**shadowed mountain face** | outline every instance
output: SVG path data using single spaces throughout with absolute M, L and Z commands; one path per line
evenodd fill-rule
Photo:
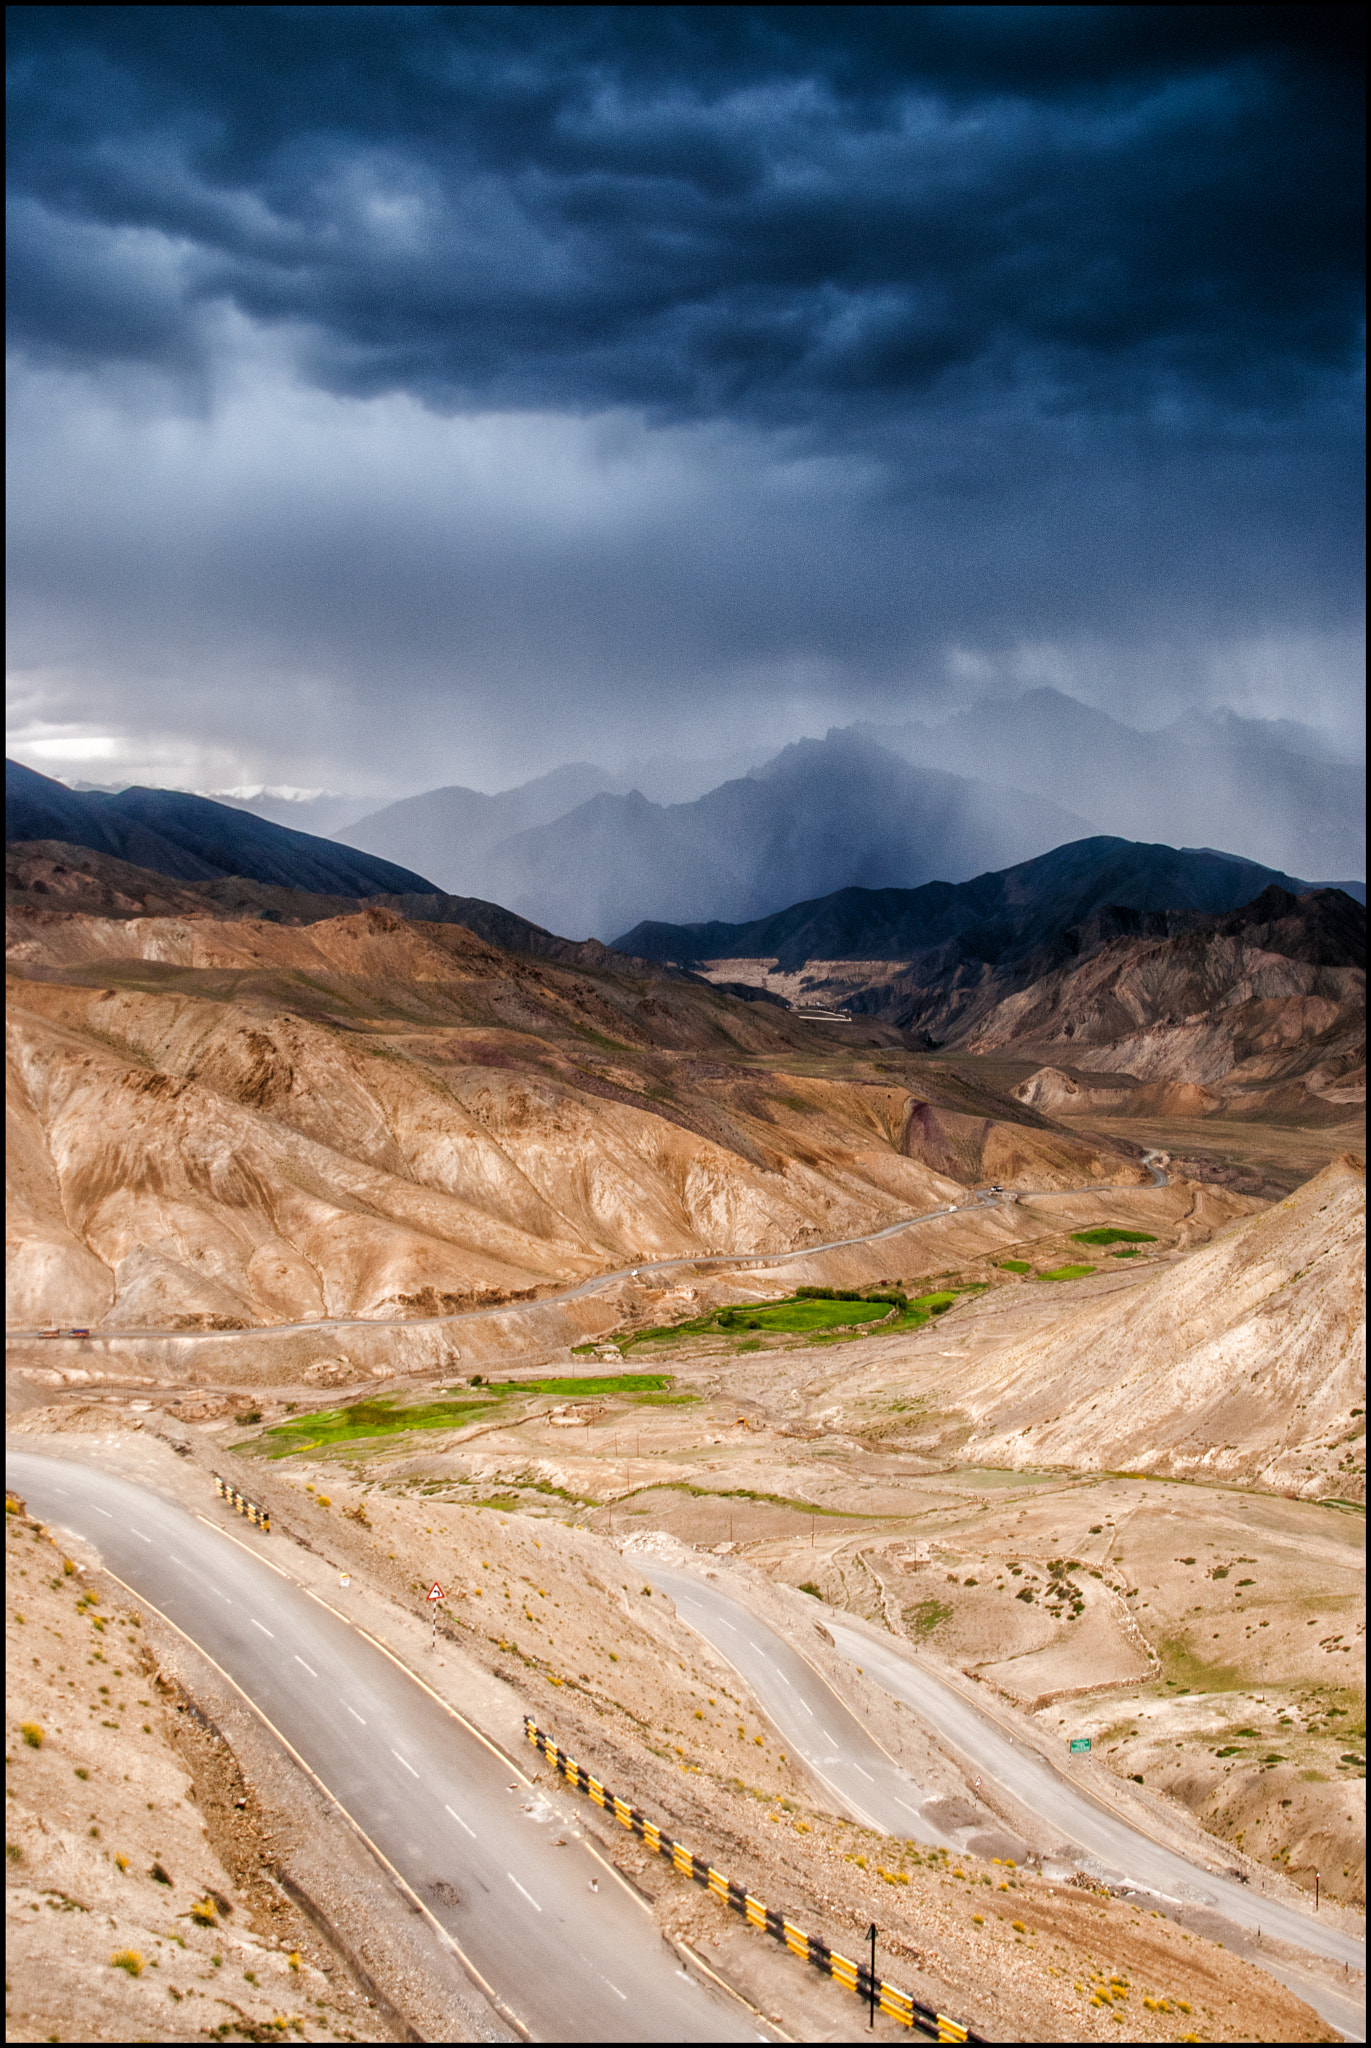
M 1317 1123 L 1344 1120 L 1365 1086 L 1365 909 L 1342 891 L 1269 881 L 1251 901 L 1242 900 L 1265 871 L 1216 853 L 1093 839 L 962 887 L 880 892 L 848 891 L 747 926 L 638 927 L 619 943 L 642 954 L 701 966 L 723 984 L 744 976 L 805 1006 L 832 1006 L 893 1023 L 911 1043 L 1051 1060 L 1016 1091 L 1020 1099 L 1063 1115 L 1165 1114 L 1298 1115 Z M 1135 1084 L 1161 1092 L 1146 1102 Z
M 56 841 L 82 846 L 181 881 L 202 882 L 236 876 L 267 885 L 363 899 L 390 892 L 429 892 L 432 886 L 420 874 L 327 840 L 283 827 L 231 806 L 183 792 L 135 787 L 113 794 L 73 791 L 14 762 L 6 761 L 6 838 L 8 842 Z
M 936 953 L 943 965 L 1004 964 L 1042 947 L 1106 909 L 1137 913 L 1196 911 L 1214 913 L 1236 909 L 1273 883 L 1299 895 L 1311 885 L 1216 850 L 1140 844 L 1119 838 L 1095 837 L 1059 846 L 1037 858 L 954 885 L 941 880 L 916 889 L 847 888 L 743 924 L 709 923 L 680 926 L 643 922 L 618 940 L 622 950 L 683 965 L 724 958 L 774 958 L 783 973 L 798 970 L 811 960 L 909 961 Z
M 1190 1114 L 1297 1115 L 1307 1122 L 1341 1123 L 1365 1097 L 1365 910 L 1340 890 L 1315 891 L 1297 899 L 1274 885 L 1239 911 L 1215 917 L 1172 913 L 1142 918 L 1133 932 L 1111 934 L 1108 916 L 1079 931 L 1080 957 L 1037 974 L 1035 960 L 1023 963 L 1016 988 L 992 1003 L 989 983 L 970 998 L 949 1033 L 968 1049 L 1030 1051 L 1071 1065 L 1077 1079 L 1045 1067 L 1016 1090 L 1019 1098 L 1055 1112 L 1104 1114 L 1144 1108 L 1137 1091 L 1108 1092 L 1119 1076 L 1163 1092 L 1156 1106 Z M 946 1014 L 950 1005 L 927 991 L 922 1008 Z
M 857 734 L 832 734 L 827 740 L 798 742 L 749 776 L 730 781 L 690 803 L 658 806 L 636 791 L 623 796 L 604 791 L 566 814 L 492 844 L 483 836 L 494 813 L 472 808 L 470 792 L 438 792 L 398 805 L 347 833 L 348 840 L 418 859 L 450 885 L 492 898 L 551 928 L 606 937 L 643 917 L 752 916 L 773 902 L 856 883 L 870 888 L 961 875 L 1045 849 L 1081 830 L 1076 815 L 1023 792 L 911 765 Z M 519 790 L 483 804 L 504 805 Z

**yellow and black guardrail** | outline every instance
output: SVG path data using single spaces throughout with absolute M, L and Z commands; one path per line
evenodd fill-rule
M 793 1953 L 874 2005 L 880 2012 L 940 2042 L 982 2042 L 985 2038 L 885 1981 L 873 1978 L 870 1969 L 833 1951 L 820 1937 L 808 1935 L 746 1891 L 743 1885 L 712 1868 L 707 1862 L 667 1835 L 641 1811 L 615 1795 L 563 1751 L 525 1715 L 525 1736 L 569 1783 L 614 1817 L 654 1852 L 670 1861 L 673 1868 L 702 1886 L 750 1923 L 784 1944 Z
M 233 1485 L 215 1473 L 214 1481 L 217 1494 L 264 1532 L 270 1533 L 271 1525 L 270 1512 L 244 1495 Z

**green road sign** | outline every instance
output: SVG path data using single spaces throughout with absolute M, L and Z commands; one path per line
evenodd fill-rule
M 1090 1738 L 1079 1737 L 1070 1739 L 1070 1753 L 1089 1752 L 1091 1748 L 1091 1742 Z

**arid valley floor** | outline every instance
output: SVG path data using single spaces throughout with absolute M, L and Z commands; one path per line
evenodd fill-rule
M 298 925 L 222 915 L 98 915 L 80 904 L 20 916 L 10 988 L 12 1233 L 7 1409 L 11 1446 L 118 1472 L 190 1508 L 336 1603 L 485 1732 L 626 1873 L 667 1935 L 718 1973 L 781 2038 L 845 2039 L 864 2018 L 853 2002 L 534 1768 L 522 1715 L 716 1865 L 851 1956 L 874 1920 L 890 1978 L 992 2039 L 1336 2039 L 1296 1983 L 1359 1997 L 1360 1983 L 1092 1869 L 834 1641 L 847 1622 L 919 1663 L 1142 1834 L 1287 1905 L 1358 1935 L 1364 1906 L 1364 1129 L 1352 1100 L 1185 1117 L 1149 1094 L 1147 1114 L 1084 1116 L 1031 1082 L 1042 1059 L 911 1051 L 888 1025 L 827 1025 L 621 962 L 538 958 L 378 910 Z M 7 1519 L 9 2038 L 492 2038 L 506 2031 L 210 1663 L 74 1539 L 31 1515 L 16 1485 Z M 802 1654 L 926 1795 L 953 1850 L 865 1828 L 792 1753 L 749 1687 L 649 1578 L 701 1571 Z M 271 1512 L 269 1539 L 215 1497 L 216 1472 Z M 763 1310 L 803 1288 L 830 1291 L 818 1320 Z M 433 1650 L 423 1595 L 436 1580 L 448 1595 Z

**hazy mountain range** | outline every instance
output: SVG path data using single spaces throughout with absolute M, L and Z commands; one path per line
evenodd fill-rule
M 1178 845 L 1222 845 L 1271 867 L 1324 876 L 1365 874 L 1365 781 L 1363 765 L 1336 756 L 1320 733 L 1293 721 L 1249 720 L 1229 712 L 1187 717 L 1155 732 L 1139 731 L 1052 688 L 1038 688 L 1015 699 L 982 700 L 940 725 L 913 723 L 858 728 L 906 759 L 1028 788 L 1086 815 L 1094 831 Z
M 688 921 L 703 916 L 752 917 L 800 895 L 821 893 L 852 883 L 871 887 L 941 878 L 960 879 L 992 866 L 1004 865 L 1083 834 L 1084 820 L 1054 802 L 903 760 L 864 735 L 846 732 L 790 745 L 770 762 L 689 802 L 657 805 L 640 792 L 601 792 L 559 811 L 549 809 L 585 770 L 566 769 L 495 798 L 460 789 L 437 791 L 389 807 L 338 836 L 386 859 L 418 859 L 444 888 L 493 899 L 550 928 L 608 938 L 647 915 Z
M 1160 732 L 1143 732 L 1046 687 L 1012 700 L 985 700 L 944 723 L 851 727 L 788 746 L 773 758 L 702 790 L 711 762 L 646 762 L 636 779 L 577 762 L 495 796 L 460 787 L 432 790 L 335 829 L 335 836 L 372 854 L 419 869 L 449 891 L 493 899 L 553 929 L 608 938 L 641 920 L 740 922 L 847 885 L 913 887 L 932 880 L 955 882 L 1021 861 L 1070 840 L 1106 833 L 1155 843 L 1226 845 L 1272 871 L 1345 878 L 1364 872 L 1364 795 L 1361 769 L 1335 756 L 1317 731 L 1289 721 L 1255 721 L 1226 713 L 1180 721 Z

